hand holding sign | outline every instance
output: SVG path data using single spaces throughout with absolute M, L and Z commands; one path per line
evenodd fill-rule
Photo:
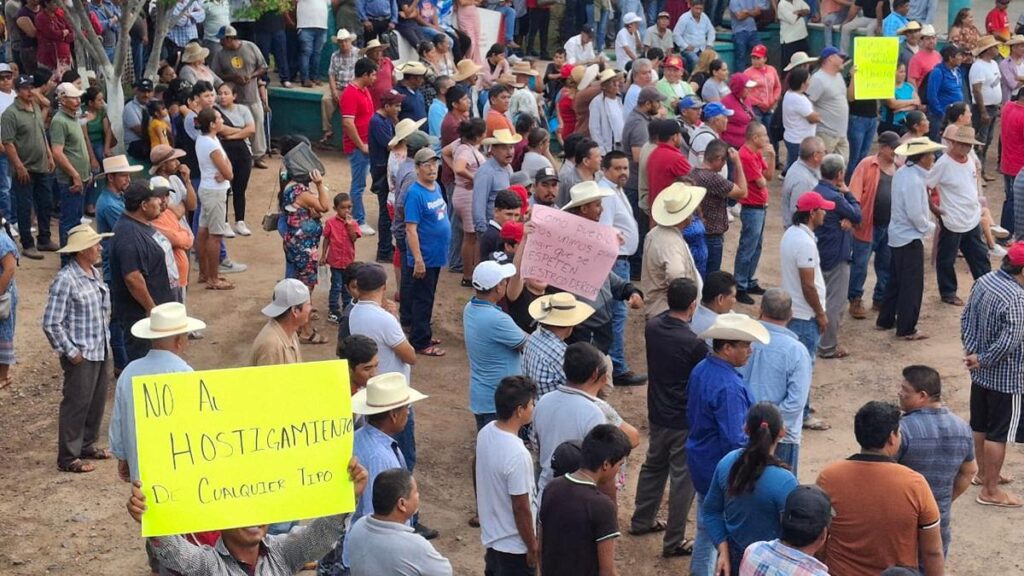
M 616 260 L 620 242 L 615 229 L 560 210 L 536 204 L 532 210 L 531 227 L 526 243 L 522 266 L 522 276 L 543 282 L 591 300 L 595 299 Z

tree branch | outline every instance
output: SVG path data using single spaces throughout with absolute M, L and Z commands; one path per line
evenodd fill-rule
M 82 42 L 85 50 L 94 61 L 103 65 L 109 65 L 110 63 L 107 57 L 100 38 L 96 35 L 88 16 L 88 10 L 84 5 L 83 0 L 72 0 L 71 6 L 67 14 L 71 17 L 76 39 Z

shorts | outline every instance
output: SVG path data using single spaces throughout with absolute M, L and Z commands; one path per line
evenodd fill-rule
M 452 200 L 452 204 L 455 212 L 459 214 L 462 224 L 464 234 L 475 234 L 472 210 L 473 190 L 456 186 L 453 193 Z
M 984 433 L 987 441 L 1002 443 L 1024 443 L 1024 418 L 1022 418 L 1022 404 L 1024 404 L 1024 394 L 1011 394 L 994 391 L 972 383 L 970 398 L 970 425 L 973 432 Z
M 227 222 L 227 198 L 228 190 L 217 190 L 200 187 L 197 194 L 201 205 L 198 227 L 208 229 L 209 235 L 222 236 L 228 233 L 230 229 Z

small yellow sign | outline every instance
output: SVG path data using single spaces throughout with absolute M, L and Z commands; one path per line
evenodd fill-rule
M 854 66 L 856 70 L 854 91 L 856 100 L 871 99 L 892 99 L 895 95 L 895 77 L 898 59 L 899 47 L 899 42 L 898 38 L 882 37 L 854 37 Z
M 133 377 L 139 470 L 147 505 L 142 522 L 142 535 L 146 537 L 241 527 L 312 518 L 354 511 L 355 493 L 346 469 L 353 449 L 353 424 L 347 362 L 328 361 Z

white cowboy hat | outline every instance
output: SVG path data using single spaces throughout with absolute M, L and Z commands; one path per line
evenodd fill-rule
M 578 83 L 578 90 L 581 91 L 588 87 L 598 76 L 600 70 L 598 64 L 593 64 L 586 67 L 582 77 Z
M 374 49 L 379 48 L 385 48 L 376 37 L 366 43 L 365 47 L 361 50 L 361 54 L 365 54 Z
M 116 155 L 103 159 L 103 174 L 122 173 L 135 173 L 143 170 L 142 166 L 131 165 L 128 160 L 126 155 Z
M 407 118 L 398 122 L 395 127 L 395 135 L 388 143 L 388 147 L 392 148 L 416 131 L 426 122 L 425 118 L 417 121 Z
M 818 57 L 810 57 L 806 52 L 798 51 L 792 55 L 788 64 L 783 70 L 787 72 L 798 66 L 811 63 L 818 61 Z
M 945 150 L 946 146 L 932 141 L 927 137 L 912 138 L 895 149 L 894 153 L 899 156 L 915 156 L 921 154 Z
M 987 35 L 980 38 L 976 47 L 970 52 L 976 57 L 978 56 L 986 50 L 993 47 L 997 47 L 1001 45 L 1001 42 L 991 35 Z
M 921 37 L 936 37 L 937 33 L 933 25 L 929 24 L 926 24 L 921 27 Z
M 716 339 L 723 340 L 754 341 L 767 345 L 770 341 L 770 335 L 767 329 L 758 321 L 745 314 L 729 312 L 718 316 L 712 326 L 697 336 L 705 340 L 712 340 Z
M 339 29 L 334 39 L 336 43 L 339 42 L 349 40 L 353 40 L 357 37 L 345 28 Z
M 180 58 L 182 63 L 193 63 L 199 61 L 204 61 L 208 57 L 210 52 L 208 48 L 204 47 L 195 41 L 187 44 Z
M 135 323 L 131 328 L 131 334 L 137 338 L 154 340 L 195 331 L 204 329 L 207 325 L 203 321 L 187 316 L 185 305 L 177 302 L 169 302 L 154 307 L 150 312 L 150 316 Z
M 460 82 L 478 74 L 482 67 L 469 59 L 464 59 L 459 61 L 456 67 L 456 72 L 451 78 L 456 82 Z
M 657 224 L 670 227 L 676 226 L 689 218 L 701 203 L 706 194 L 706 188 L 690 186 L 680 182 L 676 182 L 662 190 L 657 196 L 651 206 L 651 215 Z
M 377 375 L 369 379 L 365 388 L 357 392 L 351 399 L 352 412 L 356 414 L 369 415 L 382 413 L 426 399 L 428 396 L 410 387 L 403 373 L 397 372 L 390 372 Z
M 598 75 L 597 80 L 599 84 L 601 84 L 618 76 L 622 73 L 621 72 L 611 68 L 607 68 Z
M 634 23 L 638 23 L 643 21 L 643 19 L 633 12 L 630 12 L 625 14 L 622 18 L 622 22 L 624 26 L 626 26 Z
M 507 129 L 498 129 L 493 131 L 492 136 L 483 140 L 481 145 L 498 145 L 502 144 L 507 145 L 515 145 L 522 141 L 522 136 L 514 133 Z
M 559 327 L 571 327 L 580 324 L 594 313 L 594 308 L 583 302 L 578 301 L 573 294 L 566 292 L 561 292 L 536 298 L 529 306 L 529 315 L 540 324 Z
M 114 235 L 113 233 L 107 233 L 99 234 L 88 224 L 80 224 L 68 230 L 68 238 L 65 246 L 56 251 L 59 253 L 72 254 L 85 250 L 99 243 L 102 239 L 110 237 Z
M 561 208 L 566 211 L 612 195 L 614 193 L 609 189 L 600 187 L 595 181 L 586 181 L 574 185 L 570 190 L 570 202 Z

